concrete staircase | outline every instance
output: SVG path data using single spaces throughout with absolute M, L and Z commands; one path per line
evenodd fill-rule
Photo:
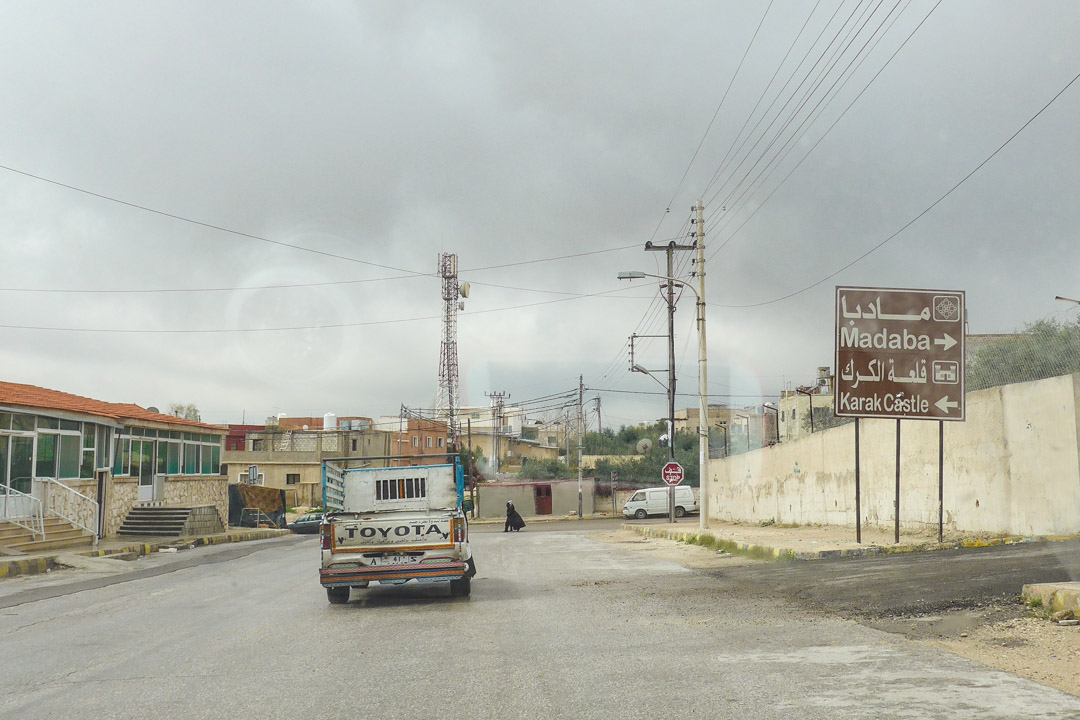
M 31 554 L 51 550 L 83 547 L 93 545 L 93 535 L 57 517 L 47 517 L 44 521 L 45 537 L 36 539 L 30 531 L 13 523 L 0 522 L 0 555 L 8 555 Z
M 224 528 L 214 506 L 195 507 L 134 506 L 127 514 L 117 532 L 117 536 L 138 536 L 185 537 L 214 534 L 224 532 Z

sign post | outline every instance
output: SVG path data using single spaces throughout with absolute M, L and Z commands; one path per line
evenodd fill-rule
M 671 460 L 662 469 L 662 478 L 669 487 L 668 492 L 669 518 L 669 522 L 675 522 L 675 503 L 674 494 L 675 486 L 679 485 L 684 478 L 684 471 L 682 467 L 678 462 Z
M 900 421 L 911 419 L 947 421 L 965 420 L 964 353 L 966 299 L 964 291 L 952 291 L 851 287 L 837 287 L 835 318 L 835 415 L 845 417 L 864 418 L 895 418 L 897 422 L 896 490 L 895 507 L 896 539 L 899 543 L 900 503 Z M 942 515 L 943 429 L 939 438 L 939 538 L 942 534 Z M 856 467 L 856 505 L 860 501 Z M 861 508 L 856 507 L 856 523 L 860 523 Z M 858 455 L 858 429 L 856 425 L 856 459 Z M 861 541 L 860 526 L 856 538 Z

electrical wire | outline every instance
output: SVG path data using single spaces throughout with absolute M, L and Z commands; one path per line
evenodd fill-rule
M 0 324 L 0 329 L 10 329 L 40 331 L 75 332 L 102 334 L 106 333 L 119 334 L 210 334 L 251 333 L 332 329 L 373 326 L 443 319 L 441 315 L 428 316 L 348 323 L 262 328 L 185 329 L 133 329 L 111 328 L 76 328 L 6 324 Z M 584 298 L 604 296 L 624 291 L 625 287 L 611 290 L 580 295 L 573 297 L 512 306 L 470 311 L 471 315 L 485 314 L 565 302 Z
M 881 67 L 812 146 L 769 194 L 732 233 L 728 238 L 712 251 L 708 258 L 710 260 L 757 214 L 811 155 L 862 96 L 891 63 L 929 18 L 941 3 L 941 0 L 936 3 Z
M 856 264 L 887 244 L 936 207 L 995 157 L 1030 125 L 1080 78 L 1079 72 L 1039 110 L 987 157 L 927 207 L 893 233 L 857 257 L 830 274 L 798 290 L 767 301 L 753 303 L 733 305 L 709 303 L 717 307 L 734 308 L 760 307 L 784 301 L 808 291 L 827 281 Z

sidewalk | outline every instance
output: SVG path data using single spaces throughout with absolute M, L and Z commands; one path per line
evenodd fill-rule
M 131 537 L 103 540 L 93 547 L 63 548 L 25 555 L 0 557 L 0 579 L 21 575 L 41 574 L 62 566 L 56 562 L 59 555 L 77 555 L 89 557 L 98 557 L 124 555 L 130 558 L 152 554 L 162 549 L 188 547 L 259 540 L 292 534 L 290 530 L 276 529 L 230 528 L 226 533 L 185 538 L 167 537 Z
M 877 528 L 863 528 L 861 543 L 856 542 L 855 527 L 759 525 L 711 521 L 706 531 L 699 531 L 698 517 L 690 517 L 674 524 L 639 524 L 629 523 L 623 526 L 648 537 L 659 537 L 768 560 L 810 560 L 826 558 L 867 556 L 966 548 L 972 548 L 1038 542 L 1073 540 L 1080 536 L 1036 536 L 1030 537 L 945 534 L 944 542 L 938 543 L 936 531 L 916 533 L 902 530 L 899 543 L 895 543 L 894 531 Z

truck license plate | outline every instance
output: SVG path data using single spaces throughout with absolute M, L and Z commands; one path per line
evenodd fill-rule
M 384 555 L 384 556 L 373 559 L 373 565 L 403 565 L 416 563 L 418 559 L 407 555 Z

